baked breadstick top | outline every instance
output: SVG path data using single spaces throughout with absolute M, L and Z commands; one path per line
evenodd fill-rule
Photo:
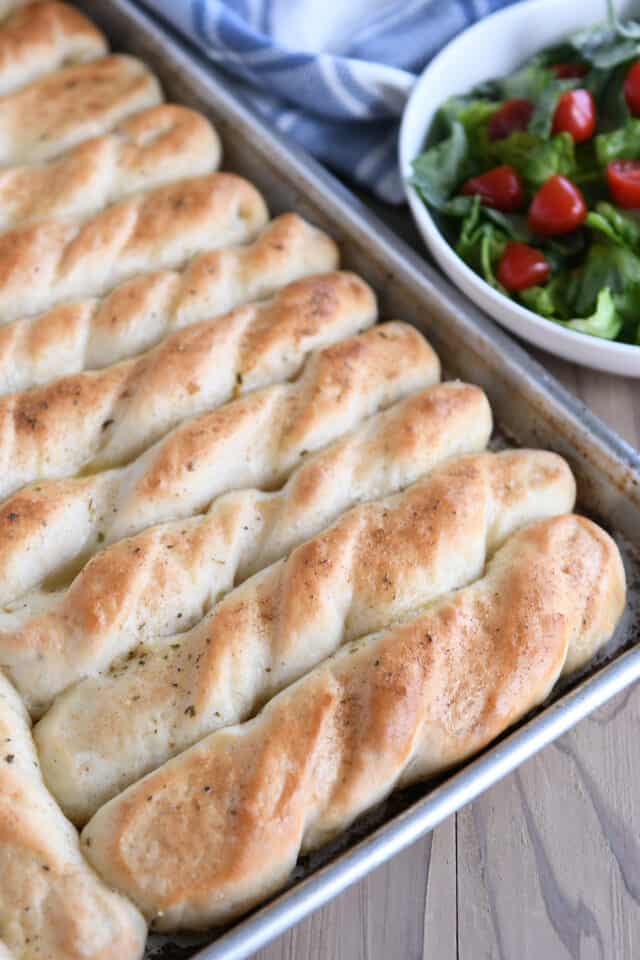
M 18 92 L 0 98 L 0 163 L 4 165 L 36 161 L 55 156 L 85 140 L 106 132 L 127 116 L 161 102 L 162 96 L 158 81 L 140 61 L 126 55 L 112 55 L 93 62 L 64 68 L 40 78 Z
M 25 710 L 18 696 L 7 680 L 0 674 L 0 886 L 0 929 L 5 942 L 17 958 L 57 960 L 138 960 L 142 953 L 146 936 L 146 927 L 141 916 L 131 904 L 107 888 L 92 871 L 81 854 L 76 832 L 57 807 L 42 780 Z
M 19 8 L 0 28 L 0 96 L 26 85 L 44 74 L 54 71 L 64 66 L 87 62 L 104 56 L 108 49 L 106 40 L 101 31 L 78 10 L 64 3 L 46 1 Z
M 0 228 L 4 231 L 23 224 L 53 218 L 80 221 L 130 194 L 151 189 L 174 180 L 208 174 L 219 167 L 221 149 L 217 133 L 205 117 L 192 110 L 172 104 L 161 104 L 130 116 L 111 132 L 85 141 L 53 160 L 0 169 Z
M 625 604 L 625 583 L 620 554 L 609 536 L 589 520 L 570 515 L 530 525 L 507 541 L 489 565 L 482 580 L 449 595 L 390 630 L 350 644 L 272 700 L 252 721 L 214 733 L 105 804 L 82 833 L 83 849 L 102 875 L 127 894 L 162 928 L 189 927 L 227 921 L 284 885 L 301 850 L 316 848 L 350 825 L 356 817 L 398 787 L 432 775 L 474 754 L 546 698 L 563 669 L 578 667 L 610 638 Z

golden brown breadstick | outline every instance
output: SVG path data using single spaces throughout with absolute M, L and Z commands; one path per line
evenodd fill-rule
M 585 662 L 610 638 L 625 604 L 624 572 L 617 548 L 607 534 L 585 518 L 566 516 L 531 525 L 512 537 L 493 559 L 483 579 L 440 600 L 394 628 L 350 644 L 270 702 L 257 717 L 244 724 L 216 732 L 125 791 L 100 810 L 82 833 L 83 849 L 103 877 L 127 895 L 162 929 L 191 928 L 226 922 L 272 894 L 286 882 L 301 851 L 315 849 L 348 827 L 356 817 L 397 788 L 433 775 L 471 756 L 546 698 L 560 674 Z
M 572 509 L 576 487 L 568 466 L 557 455 L 539 451 L 507 451 L 500 454 L 479 454 L 450 462 L 399 495 L 353 508 L 327 529 L 231 592 L 193 629 L 138 648 L 100 676 L 85 679 L 60 697 L 35 729 L 46 780 L 67 816 L 82 824 L 104 803 L 125 787 L 214 730 L 247 718 L 265 701 L 330 655 L 341 645 L 385 626 L 480 576 L 487 557 L 503 539 L 524 523 Z
M 100 369 L 154 346 L 163 337 L 175 330 L 226 312 L 244 303 L 271 296 L 280 288 L 302 277 L 337 269 L 338 249 L 329 237 L 293 213 L 286 213 L 270 222 L 253 243 L 206 252 L 197 256 L 180 272 L 155 272 L 135 277 L 115 289 L 102 300 L 90 300 L 65 303 L 33 318 L 25 318 L 0 327 L 0 395 L 23 390 L 84 369 Z

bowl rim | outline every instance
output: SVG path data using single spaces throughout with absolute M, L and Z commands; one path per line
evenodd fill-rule
M 558 0 L 525 0 L 495 12 L 474 23 L 451 39 L 426 66 L 416 81 L 403 112 L 398 143 L 399 168 L 406 197 L 415 220 L 433 254 L 443 268 L 450 266 L 455 270 L 452 278 L 468 296 L 477 295 L 485 312 L 491 310 L 490 303 L 494 304 L 499 314 L 510 313 L 514 324 L 519 321 L 538 330 L 540 337 L 545 339 L 548 333 L 560 345 L 566 346 L 567 354 L 580 343 L 589 351 L 597 347 L 612 359 L 638 360 L 640 375 L 640 346 L 596 337 L 563 327 L 518 303 L 492 287 L 464 261 L 446 239 L 431 212 L 409 180 L 412 162 L 417 155 L 409 147 L 409 140 L 416 138 L 415 130 L 422 127 L 422 134 L 418 139 L 424 143 L 440 103 L 436 104 L 426 117 L 421 101 L 431 76 L 442 69 L 442 65 L 454 57 L 456 49 L 464 39 L 465 46 L 473 36 L 492 29 L 497 22 L 503 26 L 511 21 L 515 23 L 531 14 L 534 8 L 555 8 Z M 526 339 L 532 339 L 525 329 L 511 331 Z M 536 343 L 544 349 L 552 349 L 536 339 Z

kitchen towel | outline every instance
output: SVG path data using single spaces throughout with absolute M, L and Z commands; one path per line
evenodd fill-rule
M 446 42 L 477 19 L 518 0 L 143 0 L 144 4 L 196 43 L 212 62 L 224 70 L 233 87 L 279 130 L 291 137 L 328 166 L 374 192 L 381 199 L 395 204 L 403 201 L 403 192 L 397 165 L 397 138 L 401 114 L 412 85 L 425 64 Z

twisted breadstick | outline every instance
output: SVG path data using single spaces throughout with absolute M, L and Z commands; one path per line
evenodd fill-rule
M 116 793 L 213 730 L 247 718 L 261 704 L 335 651 L 341 644 L 381 628 L 416 608 L 479 577 L 488 554 L 515 529 L 528 521 L 571 510 L 576 488 L 568 466 L 554 454 L 529 450 L 499 454 L 481 454 L 451 462 L 397 496 L 356 507 L 321 534 L 294 550 L 287 560 L 273 564 L 230 593 L 194 629 L 133 652 L 135 657 L 113 665 L 107 674 L 83 680 L 56 701 L 35 730 L 46 780 L 68 817 L 81 824 Z
M 104 670 L 113 660 L 141 644 L 193 626 L 224 593 L 322 529 L 353 504 L 394 493 L 451 456 L 483 450 L 491 434 L 491 412 L 483 392 L 474 386 L 452 382 L 439 385 L 401 401 L 302 463 L 279 492 L 235 491 L 216 500 L 205 516 L 157 526 L 102 551 L 89 562 L 65 592 L 35 592 L 22 598 L 14 613 L 0 612 L 0 662 L 20 691 L 32 713 L 41 714 L 64 689 L 85 676 Z
M 252 240 L 266 223 L 268 215 L 263 198 L 249 182 L 232 174 L 218 173 L 203 177 L 180 181 L 122 201 L 81 225 L 53 220 L 18 228 L 0 236 L 0 323 L 49 308 L 62 300 L 102 294 L 137 273 L 181 265 L 201 250 Z
M 99 369 L 148 349 L 168 333 L 206 318 L 224 313 L 243 303 L 273 295 L 277 289 L 302 277 L 335 269 L 338 265 L 338 249 L 331 239 L 292 212 L 271 221 L 253 243 L 204 253 L 198 256 L 179 273 L 158 272 L 135 277 L 118 287 L 104 299 L 66 303 L 38 316 L 15 321 L 0 328 L 0 394 L 15 392 L 85 369 Z
M 162 104 L 130 117 L 109 133 L 82 143 L 53 161 L 8 168 L 0 171 L 0 229 L 6 230 L 27 222 L 56 217 L 75 221 L 85 218 L 132 193 L 153 188 L 173 180 L 207 174 L 218 168 L 221 152 L 218 136 L 205 117 L 189 109 L 171 104 Z
M 146 935 L 146 923 L 132 905 L 106 887 L 93 872 L 81 854 L 76 833 L 57 807 L 42 780 L 25 710 L 16 693 L 0 673 L 0 936 L 16 958 L 22 960 L 41 957 L 56 960 L 135 960 L 142 956 Z
M 4 97 L 0 102 L 0 164 L 5 165 L 39 161 L 59 154 L 85 140 L 106 132 L 127 116 L 161 102 L 162 96 L 157 80 L 141 62 L 125 55 L 113 55 L 91 63 L 68 67 L 42 77 L 16 93 Z
M 246 306 L 179 331 L 142 356 L 96 372 L 78 373 L 37 389 L 0 398 L 0 497 L 33 480 L 73 475 L 82 468 L 101 469 L 127 463 L 180 422 L 226 402 L 234 396 L 287 379 L 299 372 L 308 353 L 372 325 L 376 318 L 376 298 L 369 287 L 353 273 L 331 273 L 301 280 L 282 289 L 272 300 Z
M 0 95 L 4 95 L 33 81 L 44 74 L 75 63 L 87 62 L 104 56 L 107 52 L 107 43 L 101 32 L 75 8 L 59 2 L 41 2 L 19 10 L 4 23 L 0 32 Z
M 625 603 L 624 573 L 618 550 L 609 536 L 589 521 L 572 515 L 535 524 L 514 535 L 492 560 L 483 579 L 442 599 L 386 633 L 374 634 L 348 646 L 271 701 L 256 718 L 240 726 L 216 732 L 118 796 L 99 811 L 81 835 L 83 848 L 104 879 L 126 894 L 163 930 L 223 923 L 270 895 L 285 883 L 301 850 L 315 849 L 349 826 L 358 815 L 387 796 L 393 789 L 432 776 L 478 751 L 548 696 L 559 675 L 585 663 L 611 635 Z
M 68 583 L 65 567 L 90 555 L 102 543 L 113 542 L 158 522 L 192 516 L 205 510 L 216 496 L 236 488 L 257 486 L 272 490 L 283 483 L 306 454 L 322 448 L 384 407 L 439 380 L 439 360 L 421 335 L 411 326 L 390 322 L 313 354 L 306 362 L 302 375 L 293 383 L 276 385 L 247 395 L 179 427 L 127 467 L 73 480 L 43 482 L 20 491 L 0 506 L 0 601 L 7 604 L 55 572 Z

